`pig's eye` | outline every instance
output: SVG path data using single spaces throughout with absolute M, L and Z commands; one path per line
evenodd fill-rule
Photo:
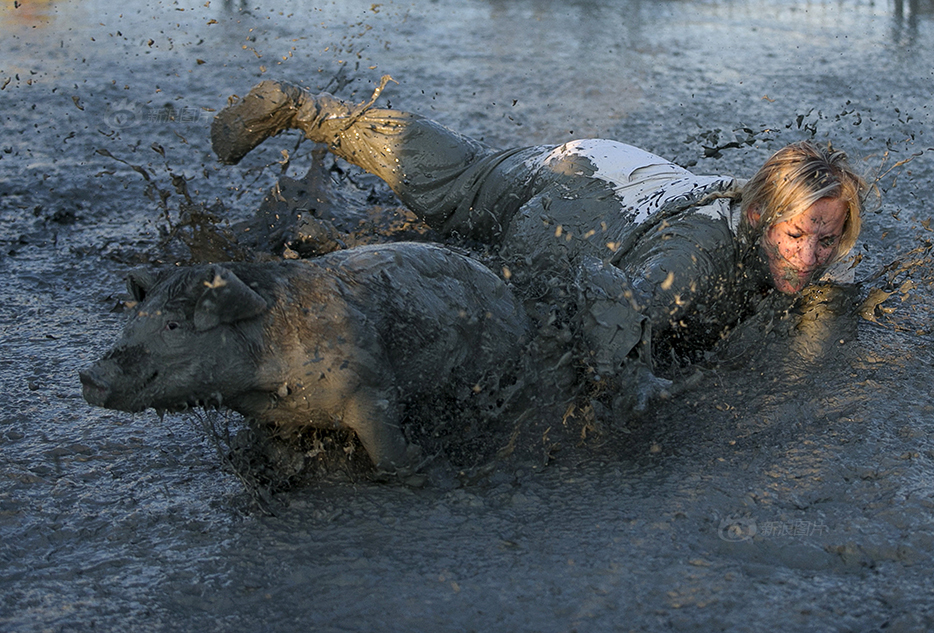
M 165 324 L 165 329 L 170 331 L 178 329 L 180 326 L 178 322 L 174 321 L 170 321 Z

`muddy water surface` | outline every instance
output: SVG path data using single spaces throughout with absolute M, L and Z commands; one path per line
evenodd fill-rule
M 26 2 L 0 4 L 0 563 L 0 627 L 13 631 L 690 630 L 919 631 L 934 627 L 934 410 L 930 312 L 929 211 L 934 8 L 929 2 L 551 2 L 472 0 L 425 2 Z M 534 144 L 597 136 L 626 140 L 702 172 L 748 175 L 773 150 L 798 138 L 834 139 L 877 177 L 884 204 L 867 216 L 857 277 L 892 295 L 865 319 L 806 319 L 798 330 L 757 335 L 756 323 L 710 364 L 699 388 L 643 417 L 597 429 L 580 445 L 560 414 L 538 421 L 556 437 L 525 437 L 521 458 L 505 459 L 493 475 L 468 485 L 413 489 L 340 474 L 276 495 L 274 517 L 262 513 L 194 420 L 184 416 L 129 415 L 92 409 L 82 400 L 76 372 L 107 349 L 121 328 L 122 275 L 134 265 L 189 256 L 161 245 L 169 224 L 177 224 L 180 200 L 171 176 L 183 176 L 193 200 L 224 210 L 231 222 L 249 216 L 280 174 L 301 175 L 312 151 L 291 134 L 269 142 L 235 168 L 217 166 L 206 139 L 212 112 L 263 78 L 285 78 L 354 99 L 366 98 L 384 73 L 396 78 L 382 99 L 498 145 Z M 890 262 L 914 263 L 910 270 L 873 277 Z M 351 204 L 354 193 L 338 182 L 334 196 Z

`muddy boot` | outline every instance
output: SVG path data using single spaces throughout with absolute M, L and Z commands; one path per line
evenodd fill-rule
M 306 91 L 295 85 L 282 82 L 264 81 L 254 87 L 244 99 L 225 108 L 215 116 L 211 128 L 212 148 L 222 163 L 236 164 L 248 153 L 266 139 L 279 133 L 284 130 L 296 127 L 295 119 L 300 107 L 304 104 L 313 101 Z

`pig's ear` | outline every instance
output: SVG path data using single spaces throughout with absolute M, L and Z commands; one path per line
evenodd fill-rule
M 217 326 L 222 323 L 230 323 L 259 316 L 267 310 L 267 305 L 264 299 L 225 267 L 215 266 L 210 269 L 211 279 L 203 282 L 205 289 L 195 305 L 194 324 L 197 331 L 204 331 Z
M 146 296 L 157 281 L 156 276 L 149 271 L 142 269 L 138 269 L 129 272 L 126 279 L 126 283 L 128 291 L 135 301 L 140 302 L 144 301 Z

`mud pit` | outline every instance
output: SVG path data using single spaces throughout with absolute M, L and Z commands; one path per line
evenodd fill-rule
M 805 319 L 797 332 L 755 336 L 756 323 L 734 341 L 697 389 L 620 428 L 603 428 L 578 442 L 582 420 L 544 411 L 515 454 L 473 484 L 416 489 L 372 483 L 348 465 L 273 498 L 276 516 L 264 516 L 239 480 L 225 468 L 196 418 L 94 411 L 82 400 L 76 372 L 107 349 L 125 320 L 118 307 L 126 269 L 156 259 L 185 260 L 190 253 L 163 247 L 167 223 L 178 227 L 182 197 L 171 176 L 185 177 L 191 199 L 241 222 L 251 216 L 283 171 L 295 179 L 307 172 L 312 148 L 289 135 L 267 143 L 235 169 L 217 165 L 207 146 L 211 111 L 267 76 L 287 79 L 356 99 L 367 97 L 383 73 L 397 78 L 382 99 L 503 147 L 597 136 L 626 140 L 702 172 L 748 175 L 768 154 L 793 139 L 831 138 L 879 174 L 929 148 L 934 16 L 928 2 L 826 3 L 455 2 L 423 3 L 340 2 L 298 12 L 286 3 L 24 3 L 2 5 L 0 179 L 0 395 L 0 553 L 3 563 L 0 620 L 5 630 L 764 630 L 923 630 L 934 626 L 930 569 L 934 539 L 931 352 L 930 158 L 922 154 L 880 177 L 884 205 L 866 218 L 857 277 L 891 296 L 860 320 Z M 358 187 L 336 178 L 331 200 L 360 212 L 394 203 L 365 181 Z

